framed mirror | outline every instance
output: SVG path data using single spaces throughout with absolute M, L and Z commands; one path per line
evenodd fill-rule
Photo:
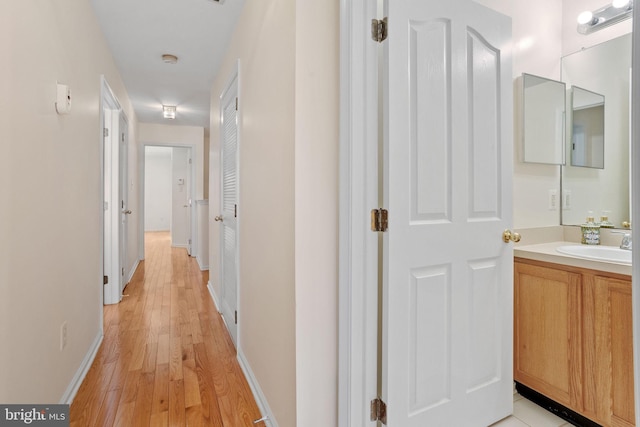
M 565 83 L 525 73 L 522 75 L 523 99 L 522 109 L 523 113 L 523 161 L 528 163 L 565 164 L 565 126 L 566 88 Z
M 571 124 L 571 165 L 578 167 L 587 167 L 600 169 L 604 169 L 604 135 L 605 100 L 603 95 L 575 86 L 571 87 L 571 101 L 572 105 Z

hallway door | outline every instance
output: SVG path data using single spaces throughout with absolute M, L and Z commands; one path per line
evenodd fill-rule
M 127 260 L 128 232 L 128 219 L 132 212 L 129 207 L 128 196 L 128 124 L 123 112 L 119 113 L 119 157 L 119 183 L 120 205 L 121 215 L 119 229 L 119 255 L 120 271 L 119 288 L 121 294 L 128 281 Z
M 389 211 L 388 231 L 383 234 L 383 289 L 382 398 L 387 404 L 387 425 L 391 427 L 456 426 L 485 427 L 512 413 L 512 326 L 513 248 L 503 241 L 503 231 L 511 226 L 512 122 L 511 20 L 470 0 L 427 2 L 420 0 L 386 0 L 385 8 L 390 28 L 388 40 L 384 41 L 383 103 L 384 107 L 384 205 Z
M 237 114 L 237 74 L 221 98 L 221 127 L 222 131 L 221 140 L 221 169 L 222 173 L 221 182 L 221 203 L 222 213 L 215 218 L 221 225 L 221 305 L 222 314 L 233 341 L 237 345 L 237 330 L 238 316 L 237 312 L 238 286 L 238 229 L 237 225 L 238 211 L 238 137 Z

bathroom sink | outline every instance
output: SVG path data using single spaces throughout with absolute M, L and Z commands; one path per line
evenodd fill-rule
M 556 248 L 557 251 L 561 253 L 587 259 L 620 263 L 628 265 L 632 265 L 632 252 L 629 250 L 625 250 L 612 246 L 567 245 Z

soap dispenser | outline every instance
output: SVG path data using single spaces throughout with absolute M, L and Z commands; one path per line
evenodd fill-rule
M 582 235 L 582 244 L 595 245 L 600 245 L 600 225 L 595 222 L 592 211 L 589 211 L 586 221 L 581 227 Z
M 603 211 L 602 214 L 599 224 L 601 228 L 614 228 L 614 224 L 609 220 L 609 215 L 610 211 Z

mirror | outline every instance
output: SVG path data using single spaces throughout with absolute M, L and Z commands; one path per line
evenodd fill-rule
M 571 126 L 571 166 L 586 167 L 604 169 L 604 96 L 575 86 L 571 90 L 572 107 Z
M 630 79 L 631 57 L 631 33 L 620 37 L 564 57 L 561 62 L 562 72 L 562 80 L 570 87 L 574 87 L 573 94 L 579 100 L 586 96 L 585 105 L 597 102 L 581 89 L 598 94 L 606 99 L 606 106 L 604 110 L 604 130 L 602 139 L 606 141 L 602 154 L 590 156 L 599 166 L 586 166 L 588 154 L 573 156 L 572 143 L 567 145 L 567 156 L 572 160 L 562 167 L 562 225 L 578 225 L 584 223 L 588 211 L 592 211 L 597 220 L 606 215 L 616 228 L 622 228 L 622 222 L 630 220 Z M 567 134 L 571 135 L 572 125 L 567 123 Z
M 523 161 L 529 163 L 564 164 L 565 97 L 566 90 L 565 83 L 529 74 L 522 75 L 523 98 Z

